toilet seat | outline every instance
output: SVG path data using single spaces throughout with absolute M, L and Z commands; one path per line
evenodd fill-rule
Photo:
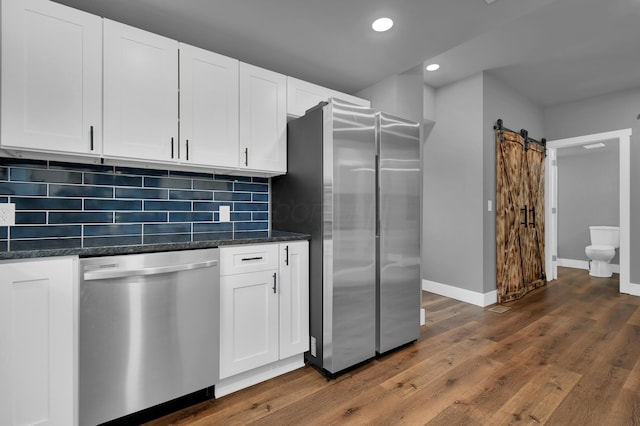
M 591 245 L 586 247 L 585 248 L 585 253 L 590 260 L 589 275 L 597 277 L 612 277 L 612 272 L 611 266 L 609 263 L 615 255 L 615 247 L 607 245 Z
M 611 257 L 607 260 L 611 260 L 615 255 L 615 249 L 613 246 L 605 245 L 590 245 L 585 247 L 585 251 L 588 257 L 595 260 L 605 260 L 609 256 Z M 598 259 L 594 259 L 594 256 L 598 257 Z

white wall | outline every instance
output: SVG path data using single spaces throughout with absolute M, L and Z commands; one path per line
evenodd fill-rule
M 640 264 L 637 260 L 640 252 L 640 122 L 637 118 L 640 113 L 640 88 L 632 90 L 626 90 L 584 100 L 550 107 L 544 109 L 544 120 L 547 138 L 549 140 L 565 138 L 628 128 L 632 129 L 630 153 L 631 177 L 630 199 L 631 203 L 630 220 L 630 279 L 631 283 L 640 283 Z
M 604 151 L 583 149 L 574 155 L 562 155 L 563 148 L 558 151 L 558 258 L 588 261 L 584 248 L 590 244 L 589 225 L 602 225 L 619 226 L 619 164 L 618 143 L 612 143 L 612 148 Z M 619 264 L 617 253 L 612 264 Z
M 435 112 L 436 122 L 423 147 L 424 164 L 423 179 L 423 279 L 475 292 L 482 293 L 483 251 L 482 195 L 483 191 L 483 144 L 482 135 L 483 117 L 482 113 L 483 83 L 482 73 L 435 90 Z

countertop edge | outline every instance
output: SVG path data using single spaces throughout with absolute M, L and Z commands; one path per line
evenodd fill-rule
M 134 254 L 173 251 L 191 250 L 213 248 L 229 245 L 248 244 L 256 244 L 291 241 L 310 240 L 311 236 L 307 234 L 296 233 L 281 231 L 272 231 L 271 235 L 264 237 L 212 240 L 196 242 L 152 244 L 146 245 L 124 246 L 113 246 L 86 248 L 71 248 L 19 251 L 12 251 L 0 252 L 0 261 L 34 258 L 56 257 L 67 256 L 78 256 L 82 258 L 104 256 L 111 256 L 127 254 Z

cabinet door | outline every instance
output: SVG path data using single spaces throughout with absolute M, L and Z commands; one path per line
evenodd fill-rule
M 4 0 L 2 4 L 2 39 L 1 142 L 3 148 L 21 149 L 78 154 L 101 154 L 102 127 L 102 18 L 45 0 Z
M 178 160 L 178 42 L 146 31 L 105 19 L 104 26 L 104 156 L 173 162 Z
M 279 353 L 281 359 L 303 353 L 309 349 L 309 259 L 308 242 L 280 243 L 280 283 L 279 287 L 280 305 L 280 311 L 279 326 L 280 330 Z
M 181 144 L 180 161 L 202 165 L 238 168 L 238 61 L 234 59 L 188 45 L 180 43 L 180 136 Z
M 0 349 L 0 425 L 75 425 L 74 406 L 74 382 L 75 378 L 74 355 L 74 294 L 76 263 L 75 258 L 61 258 L 35 261 L 0 263 Z
M 276 270 L 224 276 L 221 278 L 220 319 L 221 328 L 220 337 L 220 378 L 222 379 L 278 360 L 278 295 L 273 289 L 277 279 Z
M 286 76 L 244 63 L 240 63 L 240 168 L 280 173 L 286 173 Z

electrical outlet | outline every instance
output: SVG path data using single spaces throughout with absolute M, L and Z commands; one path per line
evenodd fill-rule
M 0 226 L 15 226 L 15 203 L 4 203 L 0 205 Z
M 230 220 L 230 206 L 222 205 L 219 208 L 219 222 L 229 222 Z

